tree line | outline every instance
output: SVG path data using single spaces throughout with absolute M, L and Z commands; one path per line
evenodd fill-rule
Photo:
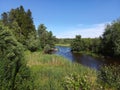
M 85 39 L 81 38 L 81 35 L 76 35 L 76 36 L 72 42 L 71 43 L 71 51 L 76 52 L 80 52 L 82 51 L 89 52 L 93 53 L 98 54 L 109 57 L 113 57 L 120 58 L 120 19 L 119 19 L 115 21 L 114 21 L 110 24 L 107 25 L 104 32 L 101 37 L 97 38 L 90 39 L 90 38 Z
M 47 29 L 45 25 L 43 24 L 41 24 L 39 25 L 37 30 L 36 31 L 35 26 L 33 22 L 32 13 L 29 8 L 27 11 L 25 11 L 23 6 L 21 6 L 15 9 L 11 9 L 10 12 L 5 12 L 1 14 L 1 20 L 4 25 L 5 26 L 9 28 L 12 33 L 15 37 L 17 41 L 21 43 L 24 47 L 24 48 L 29 50 L 31 51 L 35 51 L 39 49 L 43 49 L 46 45 L 49 45 L 51 49 L 52 48 L 54 47 L 55 35 L 54 37 L 51 31 L 47 31 Z
M 39 50 L 45 50 L 46 53 L 53 48 L 54 48 L 55 40 L 57 39 L 53 35 L 51 31 L 47 31 L 46 25 L 42 24 L 39 25 L 37 31 L 33 22 L 32 13 L 29 8 L 27 11 L 25 11 L 23 6 L 21 6 L 17 8 L 16 9 L 12 9 L 8 12 L 5 12 L 1 14 L 0 23 L 0 90 L 32 90 L 34 89 L 34 85 L 32 80 L 31 73 L 29 68 L 26 64 L 26 62 L 24 58 L 24 51 L 26 50 L 30 50 L 31 52 Z

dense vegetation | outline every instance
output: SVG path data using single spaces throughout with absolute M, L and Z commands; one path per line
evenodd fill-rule
M 55 35 L 54 37 L 51 31 L 48 32 L 46 29 L 48 29 L 43 25 L 45 24 L 40 24 L 38 28 L 38 35 L 39 43 L 41 47 L 41 49 L 45 49 L 45 51 L 48 51 L 52 48 L 54 48 L 56 39 Z M 47 46 L 47 50 L 46 48 Z M 49 47 L 49 48 L 48 49 L 48 47 Z
M 70 62 L 62 57 L 54 55 L 44 54 L 41 52 L 34 52 L 32 53 L 28 51 L 26 53 L 25 51 L 25 56 L 28 63 L 27 64 L 30 68 L 32 71 L 32 75 L 34 78 L 34 85 L 36 90 L 119 90 L 120 88 L 120 74 L 119 69 L 120 71 L 120 66 L 116 67 L 112 66 L 106 67 L 106 66 L 102 68 L 98 71 L 91 69 L 87 67 L 85 67 L 79 64 Z
M 29 8 L 26 12 L 23 7 L 24 6 L 20 6 L 20 7 L 15 9 L 11 9 L 10 12 L 5 12 L 1 15 L 0 24 L 0 73 L 0 90 L 33 90 L 34 88 L 32 79 L 33 80 L 31 76 L 31 71 L 27 65 L 25 64 L 27 63 L 24 57 L 24 51 L 29 50 L 32 52 L 35 51 L 40 50 L 45 48 L 45 52 L 47 53 L 52 48 L 54 48 L 54 42 L 55 38 L 50 30 L 49 32 L 48 32 L 43 24 L 40 25 L 38 29 L 38 33 L 33 23 L 31 10 L 30 12 Z M 46 49 L 45 47 L 47 46 L 49 46 L 49 50 L 48 48 Z
M 53 50 L 55 45 L 55 42 L 59 44 L 65 44 L 69 45 L 71 42 L 71 45 L 72 51 L 81 52 L 85 51 L 110 56 L 119 57 L 120 55 L 120 21 L 118 20 L 107 26 L 103 35 L 101 38 L 89 39 L 91 38 L 84 39 L 79 35 L 77 35 L 75 39 L 57 39 L 53 36 L 52 32 L 47 30 L 46 26 L 43 24 L 39 25 L 37 31 L 35 28 L 32 18 L 32 12 L 28 9 L 26 12 L 23 7 L 24 6 L 20 6 L 20 7 L 15 9 L 11 9 L 10 12 L 5 12 L 1 15 L 0 24 L 0 90 L 97 90 L 110 90 L 108 89 L 115 90 L 119 90 L 120 88 L 120 74 L 119 69 L 120 71 L 120 66 L 116 67 L 113 66 L 107 67 L 106 66 L 102 68 L 98 71 L 85 67 L 76 63 L 72 63 L 59 56 L 46 54 L 44 53 L 49 53 L 49 51 Z M 110 46 L 110 48 L 108 47 L 106 46 Z
M 51 49 L 52 48 L 54 47 L 55 37 L 55 35 L 54 37 L 51 31 L 48 32 L 47 29 L 44 24 L 40 24 L 38 28 L 38 30 L 36 30 L 32 19 L 32 12 L 28 9 L 26 12 L 23 7 L 24 6 L 20 6 L 20 7 L 15 9 L 11 9 L 10 12 L 4 12 L 1 16 L 1 20 L 4 25 L 4 26 L 8 27 L 14 36 L 16 40 L 22 44 L 24 48 L 29 50 L 32 51 L 37 51 L 39 49 L 45 49 L 43 48 L 47 45 L 49 45 Z
M 33 47 L 30 41 L 30 40 L 33 41 L 36 39 L 36 33 L 35 26 L 34 26 L 31 14 L 32 14 L 30 10 L 29 9 L 26 13 L 25 11 L 23 7 L 24 6 L 20 6 L 20 7 L 15 9 L 11 9 L 11 11 L 7 13 L 5 12 L 3 13 L 1 18 L 4 25 L 5 26 L 10 27 L 8 28 L 12 30 L 11 31 L 17 40 L 19 42 L 23 44 L 25 48 L 32 50 L 32 48 L 35 48 L 35 46 Z M 30 45 L 32 46 L 29 46 Z
M 83 52 L 89 52 L 97 54 L 102 54 L 100 55 L 111 57 L 115 57 L 119 58 L 120 56 L 120 20 L 117 20 L 112 23 L 107 25 L 103 34 L 100 38 L 88 39 L 82 39 L 80 35 L 76 35 L 76 37 L 71 43 L 72 52 L 73 51 L 79 52 L 83 51 L 81 52 L 85 51 Z
M 28 67 L 26 65 L 26 61 L 25 63 L 23 56 L 24 58 L 23 53 L 23 49 L 20 43 L 18 42 L 17 41 L 13 36 L 9 29 L 10 28 L 4 27 L 0 22 L 0 89 L 3 90 L 22 90 L 20 89 L 28 90 L 32 89 L 32 80 L 30 76 L 30 71 Z
M 70 46 L 70 42 L 71 43 L 73 39 L 69 38 L 57 38 L 56 43 L 56 45 L 63 46 Z
M 101 47 L 100 49 L 102 50 L 100 50 L 103 55 L 105 55 L 113 57 L 120 57 L 120 20 L 119 19 L 115 21 L 109 25 L 107 25 L 107 26 L 104 33 L 103 34 L 101 38 L 101 45 L 100 43 Z
M 28 62 L 28 66 L 31 68 L 33 77 L 35 77 L 34 80 L 34 85 L 36 90 L 79 90 L 80 87 L 80 90 L 87 90 L 96 88 L 95 83 L 96 85 L 96 71 L 80 65 L 76 63 L 77 64 L 74 64 L 70 62 L 62 57 L 54 55 L 44 54 L 40 52 L 35 52 L 33 53 L 29 52 L 25 52 L 26 58 Z

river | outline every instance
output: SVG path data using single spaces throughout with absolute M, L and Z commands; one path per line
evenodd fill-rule
M 76 62 L 88 67 L 96 69 L 98 69 L 102 66 L 105 65 L 109 66 L 108 65 L 114 64 L 117 65 L 115 66 L 120 65 L 120 60 L 114 60 L 116 59 L 112 60 L 114 59 L 110 60 L 112 59 L 107 59 L 95 58 L 87 55 L 83 55 L 78 53 L 73 53 L 71 52 L 71 48 L 69 47 L 61 46 L 57 46 L 55 47 L 59 50 L 58 51 L 54 53 L 61 56 L 62 56 L 66 58 L 72 62 Z

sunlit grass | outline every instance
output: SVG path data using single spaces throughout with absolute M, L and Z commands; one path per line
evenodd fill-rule
M 26 54 L 27 65 L 30 66 L 30 67 L 39 65 L 40 66 L 63 66 L 68 63 L 68 61 L 61 57 L 56 55 L 43 54 L 42 52 L 36 52 L 32 53 L 28 51 L 29 52 L 24 52 L 26 53 L 25 56 Z
M 86 75 L 87 77 L 87 81 L 90 81 L 92 85 L 93 84 L 96 82 L 96 71 L 92 69 L 85 67 L 79 64 L 70 62 L 64 58 L 56 55 L 43 54 L 42 52 L 36 52 L 32 53 L 28 51 L 26 52 L 25 53 L 25 57 L 27 61 L 27 65 L 31 68 L 32 74 L 34 78 L 35 89 L 38 90 L 64 90 L 63 85 L 62 87 L 62 83 L 65 77 L 68 76 L 73 73 L 76 73 L 77 75 L 84 76 Z
M 70 44 L 54 44 L 57 46 L 63 46 L 70 47 Z

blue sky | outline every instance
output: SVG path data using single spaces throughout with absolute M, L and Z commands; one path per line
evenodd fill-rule
M 52 31 L 55 36 L 59 38 L 72 38 L 79 34 L 84 38 L 89 37 L 93 38 L 94 37 L 99 37 L 103 32 L 106 24 L 111 22 L 114 20 L 115 20 L 120 17 L 120 0 L 0 0 L 0 14 L 3 12 L 10 11 L 10 9 L 20 7 L 18 6 L 23 5 L 25 9 L 25 10 L 30 9 L 32 12 L 32 14 L 35 26 L 38 27 L 38 25 L 42 23 L 45 24 L 48 30 L 48 31 Z

